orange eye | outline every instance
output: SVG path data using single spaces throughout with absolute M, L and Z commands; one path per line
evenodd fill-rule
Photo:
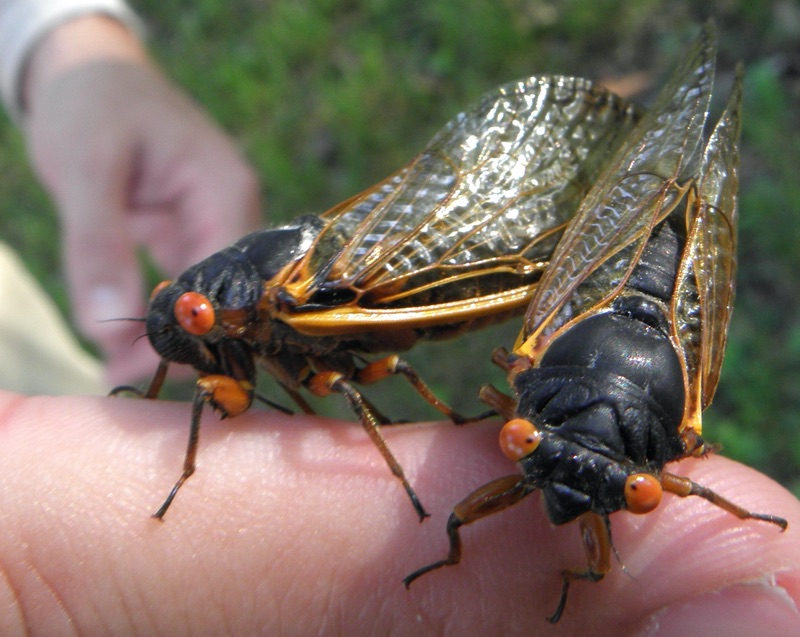
M 186 292 L 177 299 L 174 306 L 174 314 L 177 321 L 186 332 L 198 336 L 206 334 L 211 330 L 215 323 L 215 313 L 210 301 L 204 296 L 195 292 Z
M 513 461 L 517 461 L 530 454 L 539 446 L 542 436 L 541 432 L 529 421 L 517 418 L 509 421 L 503 426 L 499 436 L 500 446 L 503 453 Z
M 151 293 L 150 298 L 151 301 L 163 290 L 173 282 L 170 280 L 164 280 L 155 286 Z
M 647 474 L 641 473 L 631 475 L 626 479 L 624 491 L 625 498 L 628 510 L 636 514 L 645 514 L 654 510 L 660 503 L 663 491 L 660 481 L 654 476 Z

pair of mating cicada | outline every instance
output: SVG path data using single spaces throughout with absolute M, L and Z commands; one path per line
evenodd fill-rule
M 163 360 L 146 396 L 156 397 L 170 362 L 192 365 L 199 373 L 193 404 L 190 441 L 181 477 L 155 516 L 161 519 L 182 483 L 194 472 L 201 411 L 206 402 L 224 416 L 234 416 L 251 407 L 257 362 L 267 369 L 306 412 L 309 408 L 299 392 L 343 394 L 408 494 L 421 520 L 427 514 L 381 435 L 382 417 L 355 387 L 398 374 L 405 376 L 424 399 L 456 423 L 468 421 L 436 397 L 408 364 L 393 354 L 365 364 L 361 355 L 406 350 L 419 339 L 449 336 L 524 313 L 522 331 L 511 353 L 499 349 L 493 359 L 507 371 L 513 398 L 487 385 L 480 398 L 507 421 L 500 434 L 502 448 L 523 471 L 482 486 L 456 506 L 448 521 L 449 556 L 406 577 L 406 586 L 425 572 L 460 561 L 459 527 L 513 505 L 532 492 L 541 490 L 549 518 L 557 525 L 578 519 L 588 559 L 587 568 L 564 570 L 561 600 L 552 620 L 560 617 L 572 579 L 598 580 L 610 569 L 610 514 L 623 508 L 641 514 L 655 509 L 664 490 L 682 496 L 697 495 L 743 519 L 752 518 L 786 527 L 785 519 L 747 511 L 690 480 L 664 471 L 665 463 L 707 451 L 701 436 L 701 413 L 711 401 L 718 379 L 732 303 L 735 262 L 738 151 L 742 74 L 740 69 L 724 112 L 708 138 L 704 135 L 713 81 L 716 46 L 713 25 L 707 25 L 648 113 L 587 80 L 555 76 L 535 77 L 500 87 L 451 121 L 412 162 L 378 184 L 320 216 L 304 216 L 291 225 L 256 232 L 198 264 L 154 293 L 146 320 L 147 336 Z

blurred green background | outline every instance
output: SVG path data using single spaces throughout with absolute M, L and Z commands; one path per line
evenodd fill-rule
M 800 4 L 790 1 L 721 0 L 701 3 L 687 1 L 516 0 L 432 2 L 401 0 L 273 0 L 268 2 L 208 0 L 139 0 L 131 3 L 148 24 L 152 52 L 172 78 L 182 85 L 236 138 L 264 180 L 265 218 L 274 224 L 303 213 L 322 211 L 380 179 L 410 159 L 447 120 L 488 89 L 515 78 L 544 73 L 572 74 L 613 82 L 642 79 L 651 87 L 634 97 L 647 104 L 702 23 L 710 16 L 717 21 L 720 42 L 717 98 L 724 99 L 736 61 L 743 60 L 747 68 L 743 134 L 738 296 L 721 383 L 713 406 L 706 414 L 705 435 L 723 444 L 725 453 L 765 471 L 800 495 L 800 272 L 800 52 Z M 53 207 L 28 168 L 22 139 L 6 119 L 0 122 L 0 237 L 17 248 L 28 266 L 68 316 L 69 310 L 59 263 L 58 225 Z M 407 356 L 438 391 L 465 413 L 477 412 L 476 388 L 489 380 L 504 388 L 504 379 L 487 360 L 493 347 L 513 344 L 516 325 L 446 344 L 424 345 Z M 402 381 L 391 380 L 366 392 L 394 418 L 436 418 L 436 414 L 409 397 Z M 324 402 L 326 413 L 346 414 L 333 398 Z

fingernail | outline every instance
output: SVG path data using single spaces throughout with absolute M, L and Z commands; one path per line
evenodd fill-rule
M 667 608 L 654 615 L 646 629 L 640 633 L 638 637 L 680 637 L 720 635 L 727 637 L 751 637 L 755 635 L 800 636 L 800 614 L 794 601 L 785 589 L 767 581 L 733 585 L 717 592 L 707 593 Z

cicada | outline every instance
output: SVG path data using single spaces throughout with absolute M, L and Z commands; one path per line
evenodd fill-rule
M 609 156 L 636 123 L 640 112 L 628 102 L 586 79 L 544 75 L 500 86 L 448 123 L 416 158 L 386 179 L 319 216 L 305 216 L 286 226 L 254 232 L 155 289 L 146 318 L 146 335 L 163 360 L 145 396 L 157 396 L 170 363 L 190 364 L 199 374 L 193 401 L 190 437 L 182 474 L 155 517 L 162 518 L 182 483 L 194 472 L 201 412 L 206 402 L 224 417 L 242 414 L 253 402 L 257 366 L 264 367 L 307 413 L 311 411 L 300 390 L 319 395 L 342 393 L 406 490 L 421 520 L 427 514 L 381 436 L 379 425 L 385 421 L 355 387 L 395 374 L 404 375 L 427 402 L 457 423 L 467 420 L 436 397 L 410 366 L 396 355 L 421 339 L 449 337 L 523 313 L 568 222 Z M 391 355 L 367 362 L 363 355 L 391 351 Z
M 615 152 L 562 235 L 527 309 L 521 332 L 512 354 L 499 349 L 493 358 L 508 372 L 515 399 L 487 385 L 480 397 L 507 419 L 500 433 L 501 448 L 523 471 L 485 484 L 455 506 L 447 525 L 450 547 L 447 558 L 418 570 L 405 579 L 406 585 L 429 571 L 461 561 L 460 527 L 516 504 L 534 491 L 541 491 L 548 518 L 557 526 L 577 519 L 589 566 L 563 570 L 561 598 L 550 621 L 560 619 L 572 580 L 600 581 L 610 568 L 611 540 L 609 514 L 622 510 L 643 514 L 656 509 L 664 491 L 683 497 L 698 496 L 742 519 L 763 520 L 785 529 L 788 522 L 777 516 L 751 512 L 687 478 L 664 471 L 665 463 L 710 452 L 702 437 L 701 414 L 712 400 L 718 380 L 734 293 L 740 117 L 743 73 L 741 65 L 723 114 L 707 140 L 704 135 L 714 76 L 716 41 L 713 24 L 708 24 L 665 86 L 653 106 Z

